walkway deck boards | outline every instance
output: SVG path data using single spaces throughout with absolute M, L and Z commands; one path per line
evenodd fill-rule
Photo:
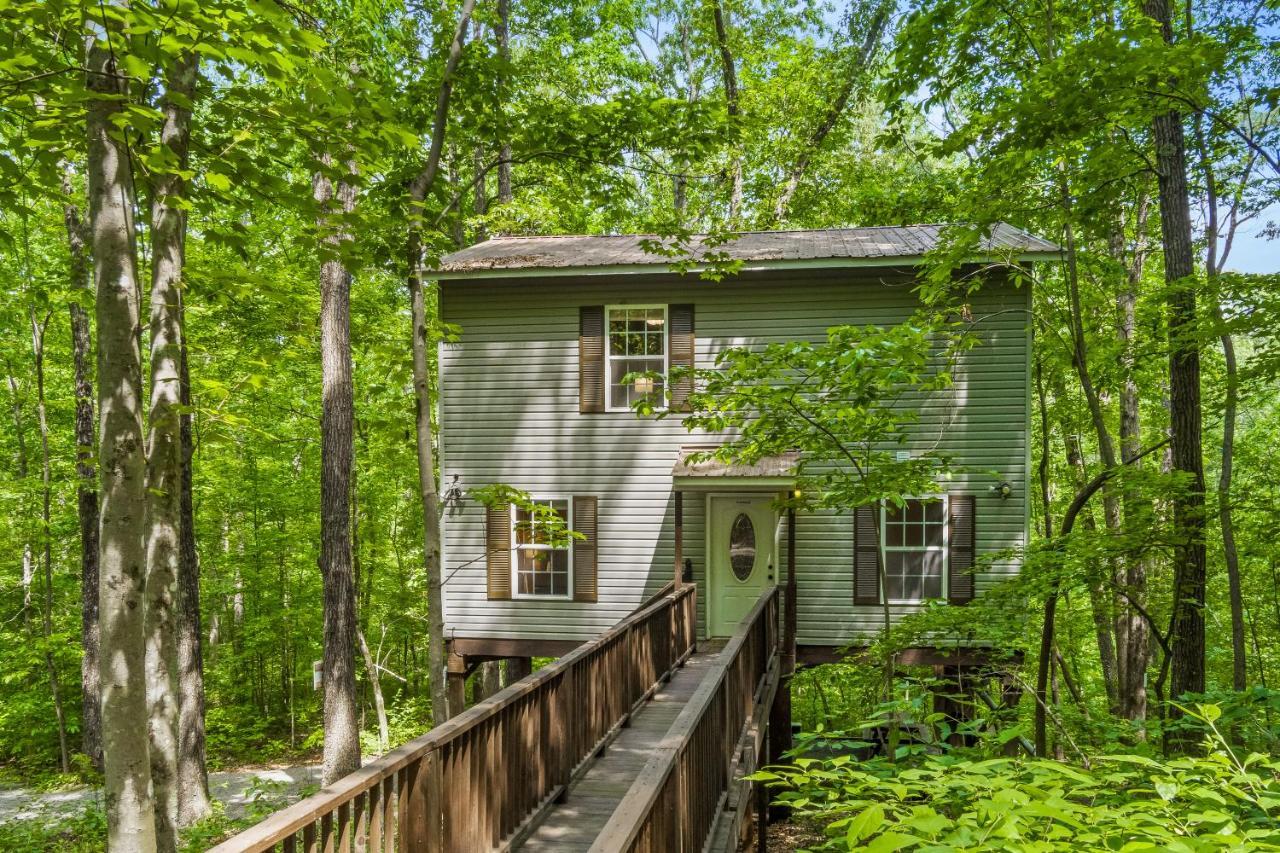
M 637 711 L 630 723 L 594 762 L 571 788 L 564 802 L 551 809 L 523 843 L 511 849 L 531 852 L 580 853 L 587 850 L 602 831 L 657 745 L 667 733 L 703 679 L 723 646 L 723 642 L 701 641 L 698 650 L 648 702 Z

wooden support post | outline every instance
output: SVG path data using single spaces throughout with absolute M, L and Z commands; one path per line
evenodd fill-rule
M 796 515 L 794 507 L 788 507 L 787 512 L 787 571 L 785 609 L 785 631 L 783 639 L 782 660 L 783 673 L 788 679 L 795 669 L 796 657 L 797 614 L 796 541 Z
M 765 784 L 761 782 L 755 782 L 754 787 L 757 814 L 756 829 L 757 853 L 768 853 L 768 798 Z
M 683 493 L 679 490 L 674 490 L 674 588 L 678 590 L 683 586 Z
M 785 613 L 783 625 L 782 647 L 780 651 L 780 681 L 773 705 L 770 710 L 769 731 L 769 755 L 772 762 L 780 762 L 782 755 L 793 746 L 792 732 L 791 681 L 795 671 L 796 655 L 797 614 L 796 599 L 797 592 L 795 547 L 796 537 L 796 514 L 794 508 L 787 508 L 787 547 Z
M 462 713 L 466 706 L 466 681 L 468 674 L 466 657 L 457 654 L 450 650 L 447 656 L 447 696 L 449 707 L 449 716 L 452 717 Z
M 524 656 L 520 657 L 509 657 L 505 659 L 505 674 L 504 687 L 512 684 L 528 676 L 532 673 L 532 661 L 531 657 Z

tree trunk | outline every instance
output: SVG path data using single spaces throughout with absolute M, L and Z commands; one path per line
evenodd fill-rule
M 160 850 L 176 850 L 179 806 L 178 762 L 177 583 L 181 546 L 182 457 L 181 434 L 181 360 L 185 217 L 181 206 L 185 183 L 176 171 L 185 168 L 189 139 L 190 101 L 194 88 L 196 57 L 185 52 L 167 73 L 160 144 L 174 157 L 173 166 L 157 176 L 153 190 L 151 216 L 152 272 L 150 303 L 150 356 L 151 388 L 147 451 L 147 504 L 146 660 L 151 772 L 157 824 L 157 840 Z
M 1125 284 L 1117 298 L 1122 376 L 1119 398 L 1120 402 L 1119 435 L 1121 462 L 1139 469 L 1142 463 L 1134 460 L 1141 448 L 1140 399 L 1136 376 L 1135 342 L 1137 289 L 1142 279 L 1146 253 L 1146 227 L 1150 196 L 1144 191 L 1138 201 L 1135 225 L 1135 250 L 1128 266 Z M 1118 644 L 1122 659 L 1120 667 L 1119 702 L 1121 715 L 1130 720 L 1144 720 L 1147 713 L 1146 675 L 1150 657 L 1150 627 L 1136 608 L 1146 606 L 1147 581 L 1150 559 L 1144 554 L 1133 554 L 1126 560 L 1123 584 L 1128 601 L 1122 606 L 1117 635 L 1123 634 L 1124 642 Z M 1141 497 L 1132 489 L 1127 488 L 1122 491 L 1123 523 L 1126 534 L 1137 535 L 1151 508 L 1150 501 Z M 1123 257 L 1123 233 L 1118 230 L 1112 253 L 1117 261 Z
M 374 700 L 378 726 L 380 752 L 385 753 L 389 748 L 389 727 L 384 698 L 380 685 L 380 679 L 377 663 L 369 648 L 364 634 L 357 624 L 356 631 L 357 643 L 364 662 Z
M 41 529 L 43 588 L 42 624 L 45 647 L 44 655 L 59 737 L 60 768 L 64 774 L 70 771 L 69 751 L 65 716 L 58 673 L 51 646 L 53 630 L 52 621 L 53 593 L 51 513 L 52 486 L 49 435 L 45 396 L 44 367 L 45 334 L 49 317 L 47 313 L 42 323 L 38 322 L 34 310 L 31 314 L 32 340 L 37 392 L 36 412 L 41 441 L 42 501 Z
M 81 562 L 82 720 L 82 749 L 96 769 L 102 770 L 102 751 L 98 662 L 99 631 L 98 626 L 98 499 L 93 417 L 92 345 L 89 319 L 83 302 L 91 293 L 84 227 L 77 207 L 70 202 L 73 190 L 69 171 L 64 169 L 62 190 L 68 200 L 64 203 L 64 221 L 68 242 L 72 298 L 69 308 L 74 368 L 75 425 L 77 496 Z
M 735 122 L 740 114 L 738 83 L 736 73 L 736 64 L 728 42 L 726 14 L 721 0 L 710 0 L 715 41 L 720 57 L 727 112 L 731 122 Z M 727 219 L 727 224 L 732 228 L 738 224 L 743 198 L 743 175 L 741 151 L 736 149 L 730 167 L 731 190 Z
M 512 149 L 510 143 L 504 139 L 499 147 L 499 157 L 497 183 L 497 202 L 502 205 L 509 204 L 513 199 L 511 164 Z M 511 60 L 509 45 L 511 0 L 497 0 L 497 21 L 494 27 L 494 32 L 499 59 L 505 64 Z M 505 101 L 507 79 L 505 73 L 499 77 L 499 97 Z
M 807 141 L 801 152 L 789 170 L 781 194 L 775 204 L 773 219 L 775 224 L 786 221 L 792 198 L 814 157 L 843 114 L 858 84 L 866 80 L 866 75 L 880 47 L 893 5 L 888 2 L 882 2 L 875 11 L 864 36 L 864 40 L 852 66 L 841 69 L 844 81 L 835 98 L 829 106 L 821 122 Z
M 192 403 L 189 369 L 186 326 L 184 320 L 180 349 L 180 383 L 183 411 L 180 420 L 181 491 L 180 506 L 180 542 L 177 585 L 177 663 L 179 706 L 178 713 L 179 754 L 178 763 L 179 824 L 187 826 L 208 816 L 213 811 L 208 786 L 205 726 L 205 695 L 203 677 L 202 627 L 200 609 L 200 567 L 194 527 L 193 484 L 193 425 L 190 410 Z
M 157 846 L 148 756 L 147 707 L 144 667 L 144 515 L 146 500 L 141 357 L 138 339 L 140 320 L 133 215 L 135 196 L 128 150 L 118 137 L 114 119 L 122 112 L 125 86 L 117 68 L 117 52 L 127 41 L 109 18 L 105 23 L 113 44 L 89 36 L 86 52 L 88 101 L 86 121 L 88 152 L 89 215 L 94 275 L 97 289 L 99 443 L 101 457 L 100 574 L 100 649 L 105 806 L 108 820 L 108 848 L 114 851 L 151 851 Z
M 1091 611 L 1099 654 L 1099 662 L 1110 707 L 1115 711 L 1117 695 L 1117 675 L 1116 652 L 1112 631 L 1112 622 L 1108 611 L 1106 589 L 1100 577 L 1086 579 L 1090 596 Z M 1077 436 L 1065 436 L 1067 462 L 1074 475 L 1074 487 L 1078 491 L 1084 487 L 1088 479 L 1085 469 L 1083 457 Z M 1087 530 L 1095 529 L 1092 516 L 1084 515 L 1082 522 Z
M 1202 426 L 1199 350 L 1195 335 L 1197 309 L 1195 291 L 1190 280 L 1194 271 L 1184 132 L 1180 112 L 1171 110 L 1154 117 L 1153 138 L 1157 166 L 1168 315 L 1171 439 L 1173 469 L 1187 476 L 1188 488 L 1173 498 L 1175 540 L 1174 611 L 1170 641 L 1172 652 L 1171 695 L 1175 698 L 1186 693 L 1202 693 L 1205 688 L 1205 624 L 1206 550 L 1204 536 L 1204 477 L 1201 446 Z M 1165 43 L 1174 42 L 1169 0 L 1144 0 L 1144 13 L 1160 24 Z M 1173 717 L 1182 714 L 1176 706 L 1170 710 Z
M 1239 692 L 1248 688 L 1242 587 L 1238 551 L 1235 541 L 1233 515 L 1231 500 L 1235 426 L 1238 404 L 1238 371 L 1233 338 L 1225 332 L 1220 338 L 1225 361 L 1226 379 L 1218 502 L 1218 511 L 1223 542 L 1224 560 L 1228 575 L 1233 657 L 1233 688 Z
M 1223 416 L 1223 430 L 1218 488 L 1218 512 L 1223 545 L 1223 555 L 1228 577 L 1233 659 L 1233 688 L 1240 692 L 1247 688 L 1247 669 L 1243 601 L 1238 551 L 1235 541 L 1231 494 L 1234 454 L 1234 443 L 1239 392 L 1238 367 L 1233 338 L 1225 324 L 1217 293 L 1218 276 L 1233 239 L 1235 226 L 1229 226 L 1223 256 L 1219 255 L 1220 226 L 1218 185 L 1212 159 L 1208 150 L 1201 120 L 1197 117 L 1196 128 L 1206 192 L 1206 275 L 1213 295 L 1212 316 L 1221 330 L 1220 340 L 1223 351 L 1226 383 Z
M 343 225 L 335 228 L 328 221 L 327 211 L 335 196 L 332 181 L 323 173 L 317 173 L 314 183 L 315 200 L 320 204 L 323 260 L 320 271 L 322 383 L 321 444 L 321 537 L 320 560 L 324 600 L 324 647 L 323 658 L 324 716 L 323 784 L 328 785 L 360 767 L 360 751 L 354 659 L 357 632 L 350 529 L 350 498 L 353 457 L 353 394 L 350 337 L 350 276 L 338 254 L 350 238 Z M 343 213 L 350 213 L 355 207 L 355 187 L 340 180 L 335 194 Z M 321 161 L 330 167 L 332 158 L 325 154 Z
M 29 466 L 25 443 L 25 432 L 23 424 L 22 403 L 19 385 L 12 365 L 6 361 L 7 381 L 11 395 L 12 403 L 11 407 L 14 424 L 17 449 L 16 460 L 16 478 L 23 481 L 28 476 Z M 34 557 L 30 540 L 23 542 L 23 550 L 21 580 L 22 596 L 22 615 L 25 626 L 29 627 L 35 570 L 34 565 Z
M 426 300 L 422 277 L 422 233 L 425 202 L 438 174 L 440 157 L 444 142 L 453 77 L 460 58 L 475 0 L 464 0 L 443 74 L 431 131 L 430 147 L 423 170 L 411 183 L 406 249 L 407 279 L 411 298 L 412 326 L 412 357 L 415 395 L 416 441 L 420 495 L 423 509 L 424 541 L 423 554 L 427 581 L 428 629 L 427 663 L 434 725 L 441 725 L 451 713 L 447 700 L 440 531 L 440 510 L 433 443 L 432 402 L 428 349 L 429 335 L 426 316 Z

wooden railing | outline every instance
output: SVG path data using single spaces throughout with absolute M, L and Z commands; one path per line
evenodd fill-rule
M 779 597 L 777 587 L 770 587 L 744 619 L 614 813 L 605 831 L 595 840 L 590 853 L 688 853 L 706 850 L 714 833 L 723 839 L 726 850 L 736 850 L 739 827 L 751 802 L 749 783 L 742 778 L 754 771 L 763 748 L 769 713 L 780 679 Z
M 271 850 L 313 853 L 443 851 L 466 853 L 506 848 L 536 814 L 561 797 L 585 763 L 613 738 L 634 711 L 693 653 L 696 637 L 696 592 L 689 584 L 661 595 L 592 641 L 447 722 L 214 848 L 215 853 L 248 853 Z

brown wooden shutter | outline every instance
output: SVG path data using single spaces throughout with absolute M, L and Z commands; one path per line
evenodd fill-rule
M 576 602 L 596 602 L 598 594 L 597 583 L 597 498 L 593 496 L 574 496 L 573 501 L 573 511 L 574 529 L 585 538 L 573 541 L 573 597 Z
M 580 311 L 579 359 L 580 413 L 597 413 L 605 411 L 605 367 L 604 350 L 606 337 L 605 330 L 605 311 L 603 306 L 582 306 Z
M 507 600 L 512 598 L 511 577 L 511 522 L 510 507 L 506 505 L 486 508 L 487 597 L 491 600 Z
M 854 512 L 854 605 L 874 605 L 880 603 L 880 590 L 878 562 L 879 545 L 877 531 L 879 520 L 878 506 L 867 505 L 856 508 Z
M 975 563 L 975 519 L 976 501 L 974 495 L 952 495 L 949 499 L 948 599 L 950 603 L 962 604 L 971 601 L 974 596 L 974 577 L 972 573 Z
M 673 304 L 668 307 L 668 364 L 671 369 L 678 367 L 692 369 L 694 365 L 695 349 L 695 323 L 694 304 Z M 688 398 L 693 389 L 693 376 L 687 375 L 672 382 L 670 388 L 670 408 L 675 411 L 686 411 Z

